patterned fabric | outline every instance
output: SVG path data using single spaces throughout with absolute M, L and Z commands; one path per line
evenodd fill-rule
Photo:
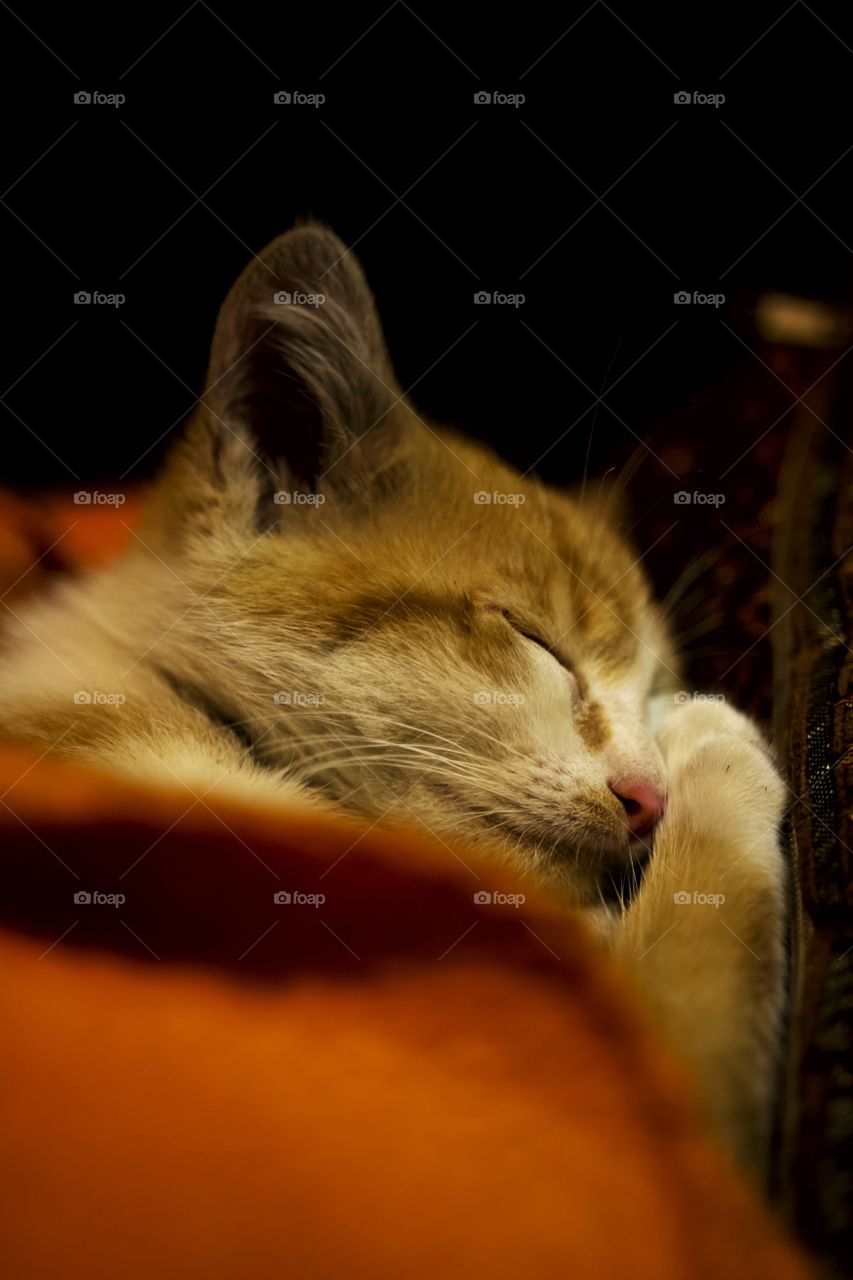
M 835 1276 L 850 1276 L 853 1247 L 853 836 L 851 829 L 851 743 L 853 739 L 853 556 L 853 458 L 847 448 L 853 407 L 838 352 L 756 345 L 756 361 L 739 367 L 661 426 L 650 441 L 660 462 L 646 457 L 631 488 L 638 546 L 654 548 L 646 559 L 662 595 L 687 568 L 688 584 L 674 609 L 675 633 L 684 635 L 684 691 L 718 690 L 761 720 L 772 735 L 791 791 L 789 834 L 792 882 L 790 1053 L 779 1092 L 778 1137 L 773 1191 L 783 1213 Z M 674 504 L 676 489 L 723 494 L 719 507 Z
M 833 1274 L 847 1275 L 853 1258 L 853 894 L 853 831 L 851 827 L 851 743 L 853 739 L 853 654 L 850 647 L 853 612 L 853 457 L 820 422 L 801 420 L 790 444 L 780 487 L 780 504 L 786 515 L 780 531 L 779 575 L 788 586 L 776 589 L 776 612 L 783 617 L 775 632 L 778 737 L 789 763 L 792 796 L 791 829 L 799 876 L 801 910 L 796 918 L 797 1012 L 793 1027 L 779 1184 L 795 1224 L 806 1241 L 829 1262 Z M 834 422 L 849 420 L 840 388 Z

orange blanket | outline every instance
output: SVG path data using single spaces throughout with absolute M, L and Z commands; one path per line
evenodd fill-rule
M 0 977 L 4 1038 L 0 1122 L 5 1147 L 2 1201 L 4 1269 L 15 1280 L 291 1276 L 305 1280 L 485 1277 L 782 1278 L 805 1276 L 805 1267 L 705 1136 L 684 1079 L 578 924 L 465 852 L 464 864 L 448 848 L 341 822 L 257 813 L 174 789 L 153 791 L 10 748 L 0 751 L 3 892 Z M 59 502 L 0 505 L 5 584 L 49 575 L 29 566 L 74 519 L 80 522 L 49 553 L 72 567 L 118 544 L 128 509 L 111 515 Z M 493 900 L 499 892 L 527 894 L 523 907 Z M 23 581 L 5 599 L 13 609 Z

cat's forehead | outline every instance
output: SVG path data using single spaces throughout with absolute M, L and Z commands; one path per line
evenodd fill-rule
M 337 641 L 360 640 L 370 635 L 378 642 L 390 634 L 399 637 L 401 627 L 414 630 L 425 641 L 443 636 L 484 640 L 484 616 L 502 610 L 549 644 L 614 675 L 629 669 L 637 660 L 642 620 L 626 593 L 622 598 L 616 591 L 610 600 L 567 573 L 556 573 L 543 580 L 527 579 L 498 571 L 490 572 L 482 564 L 475 573 L 454 573 L 452 568 L 408 580 L 404 575 L 392 581 L 354 579 L 346 592 L 339 593 L 329 620 Z
M 533 502 L 511 509 L 484 503 L 479 514 L 473 501 L 462 511 L 456 501 L 428 506 L 415 513 L 410 506 L 359 523 L 337 520 L 334 509 L 327 511 L 306 539 L 283 527 L 280 538 L 260 542 L 246 560 L 241 577 L 252 577 L 251 597 L 262 599 L 264 611 L 282 609 L 342 641 L 370 634 L 377 640 L 402 624 L 419 625 L 423 631 L 469 633 L 485 609 L 504 609 L 554 644 L 597 661 L 605 669 L 622 672 L 634 663 L 649 604 L 649 591 L 631 554 L 607 528 L 562 505 L 549 509 Z

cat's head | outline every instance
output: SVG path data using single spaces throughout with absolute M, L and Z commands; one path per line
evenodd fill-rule
M 395 380 L 371 294 L 353 254 L 331 233 L 313 223 L 288 232 L 259 254 L 233 288 L 218 319 L 205 395 L 154 491 L 143 536 L 190 589 L 186 612 L 158 643 L 152 656 L 181 679 L 202 685 L 210 700 L 249 731 L 256 754 L 343 805 L 382 820 L 420 824 L 437 836 L 477 840 L 529 868 L 592 892 L 602 871 L 631 857 L 651 831 L 666 792 L 663 763 L 649 727 L 649 699 L 669 673 L 670 655 L 662 623 L 637 560 L 610 528 L 607 516 L 515 472 L 488 451 L 419 416 Z

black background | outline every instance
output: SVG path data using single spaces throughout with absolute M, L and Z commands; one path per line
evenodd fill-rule
M 30 6 L 0 14 L 11 73 L 2 81 L 5 351 L 3 408 L 5 481 L 22 489 L 121 478 L 126 486 L 150 474 L 200 388 L 217 305 L 249 256 L 299 216 L 315 214 L 356 247 L 379 300 L 399 377 L 421 410 L 489 440 L 517 463 L 563 483 L 582 473 L 593 416 L 592 468 L 619 467 L 667 413 L 690 411 L 736 366 L 756 363 L 736 337 L 755 290 L 771 287 L 837 300 L 849 292 L 853 14 L 838 7 L 776 4 L 661 7 L 528 5 L 500 11 L 491 5 L 289 6 L 197 2 L 191 6 Z M 727 295 L 726 309 L 673 305 L 679 288 Z M 525 293 L 520 308 L 474 305 L 478 289 Z M 79 289 L 126 295 L 123 307 L 74 306 Z M 280 89 L 327 95 L 322 107 L 273 103 Z M 724 106 L 674 104 L 674 92 L 725 93 Z M 74 104 L 80 90 L 126 94 L 123 106 Z M 525 105 L 476 105 L 474 93 L 524 93 Z M 745 443 L 723 421 L 734 462 Z M 594 414 L 596 397 L 621 378 Z

